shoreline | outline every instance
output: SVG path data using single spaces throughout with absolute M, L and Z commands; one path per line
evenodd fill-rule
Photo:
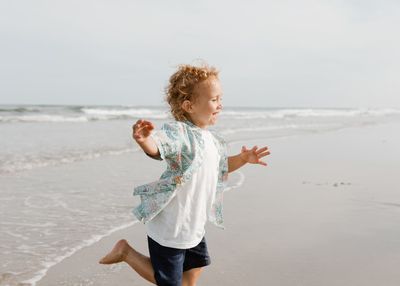
M 21 282 L 21 283 L 25 283 L 31 285 L 35 285 L 45 277 L 50 269 L 56 266 L 61 263 L 66 259 L 74 255 L 80 251 L 85 248 L 89 248 L 93 246 L 101 240 L 112 235 L 117 232 L 124 230 L 131 227 L 140 221 L 132 221 L 132 222 L 125 224 L 110 230 L 103 234 L 99 235 L 94 235 L 89 239 L 83 240 L 81 244 L 73 248 L 68 252 L 63 255 L 58 257 L 55 261 L 50 262 L 43 266 L 47 268 L 45 268 L 35 273 L 37 275 L 32 278 Z

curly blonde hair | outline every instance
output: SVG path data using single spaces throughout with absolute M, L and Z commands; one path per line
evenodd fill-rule
M 182 65 L 178 66 L 178 70 L 170 77 L 168 85 L 165 90 L 167 103 L 169 104 L 171 113 L 177 121 L 181 121 L 188 120 L 186 116 L 186 112 L 182 108 L 182 104 L 186 99 L 193 102 L 196 98 L 194 91 L 195 86 L 199 83 L 213 77 L 218 79 L 218 75 L 219 71 L 215 68 L 204 63 L 200 66 L 186 65 Z

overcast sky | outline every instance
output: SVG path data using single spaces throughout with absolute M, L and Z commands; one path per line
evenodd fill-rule
M 211 1 L 169 0 L 160 1 L 86 0 L 46 1 L 0 0 L 0 104 L 72 104 L 163 105 L 163 88 L 179 63 L 191 63 L 200 57 L 219 69 L 223 88 L 225 106 L 302 107 L 400 107 L 400 1 L 372 0 L 311 1 L 305 0 L 248 1 L 218 0 Z

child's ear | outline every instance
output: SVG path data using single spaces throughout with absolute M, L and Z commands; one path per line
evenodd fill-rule
M 185 112 L 190 113 L 191 113 L 192 109 L 192 105 L 190 101 L 189 100 L 185 100 L 181 105 L 181 107 Z

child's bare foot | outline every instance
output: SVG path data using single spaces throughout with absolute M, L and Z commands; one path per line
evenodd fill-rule
M 128 243 L 125 239 L 122 239 L 117 242 L 112 250 L 98 262 L 101 264 L 111 264 L 118 263 L 124 261 L 125 258 L 129 251 L 129 248 L 131 248 Z

